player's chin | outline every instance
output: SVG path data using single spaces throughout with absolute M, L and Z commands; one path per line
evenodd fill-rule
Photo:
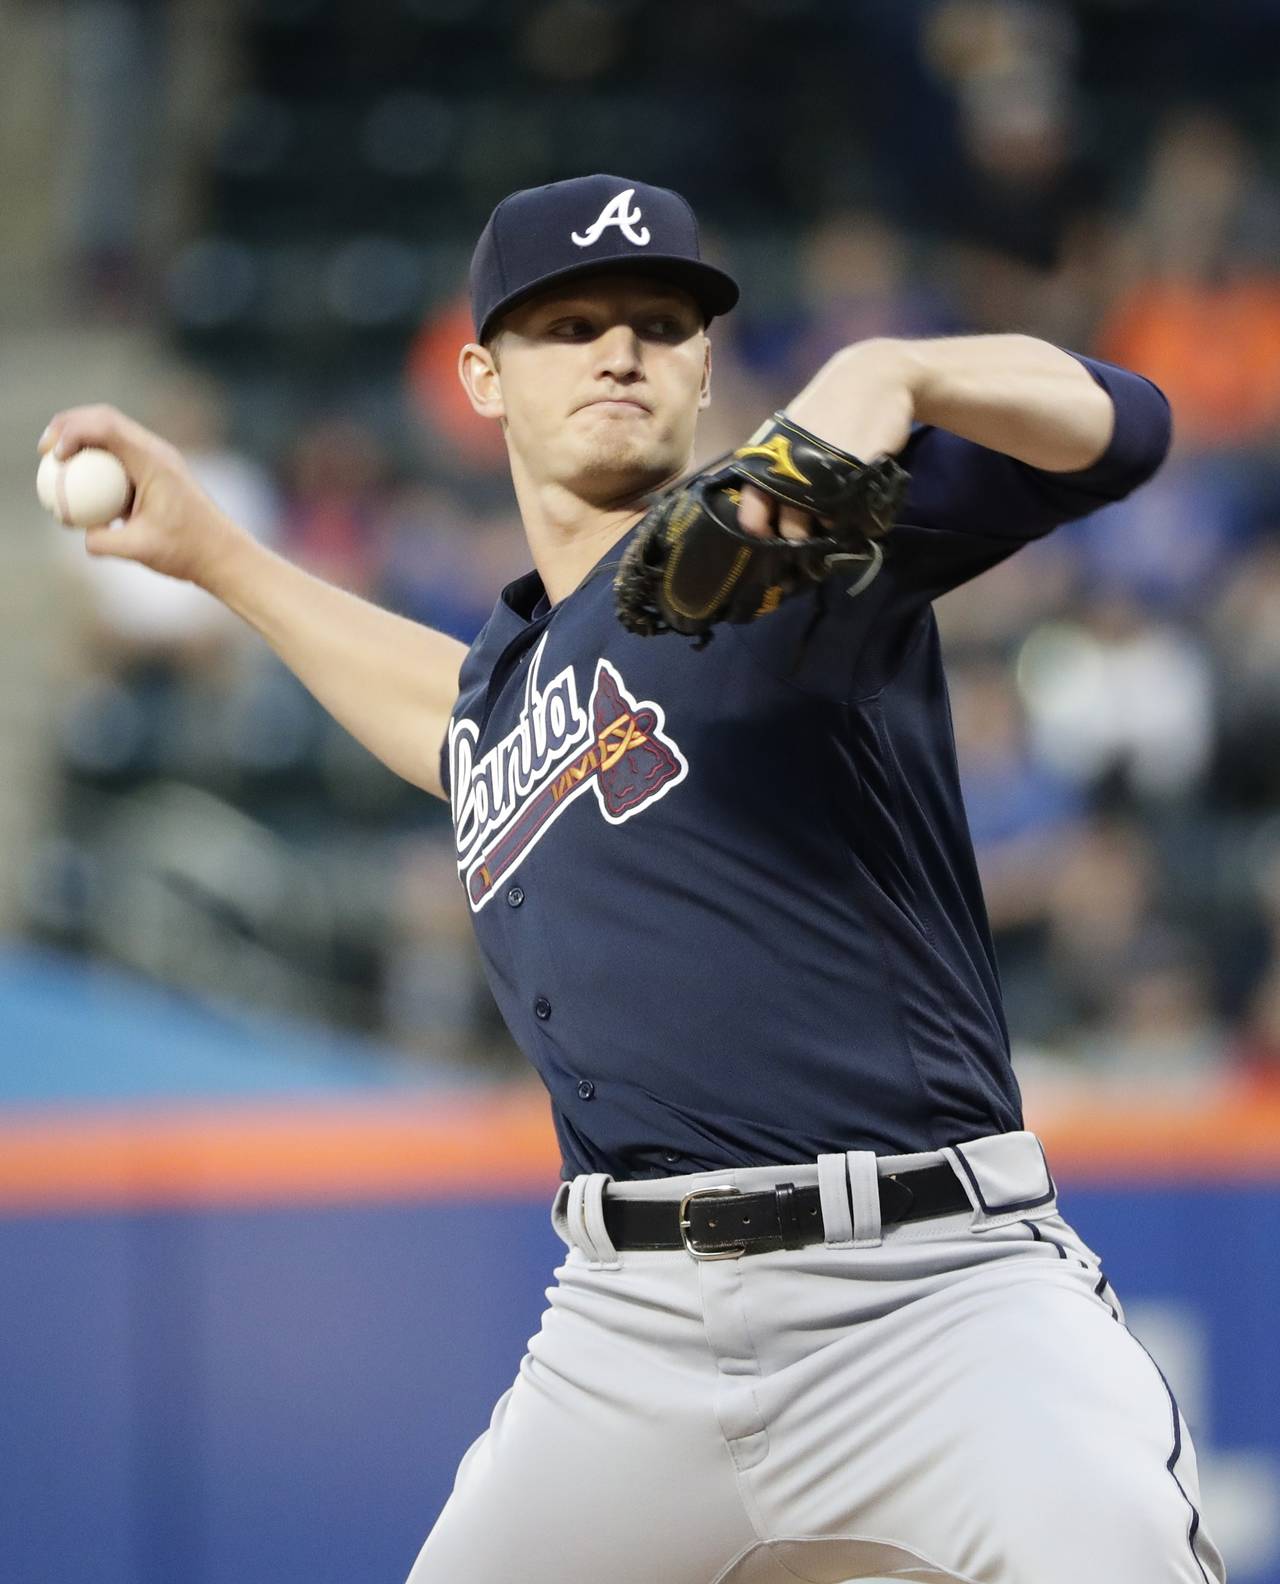
M 598 499 L 601 503 L 644 496 L 665 483 L 680 464 L 669 447 L 647 443 L 640 437 L 616 436 L 607 444 L 595 445 L 580 456 L 576 479 L 584 498 Z

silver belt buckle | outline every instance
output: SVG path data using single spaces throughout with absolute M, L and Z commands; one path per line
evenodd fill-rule
M 682 1197 L 679 1206 L 679 1231 L 684 1248 L 695 1260 L 706 1261 L 740 1258 L 746 1251 L 746 1243 L 734 1244 L 722 1249 L 709 1250 L 698 1246 L 691 1238 L 687 1210 L 692 1200 L 700 1198 L 738 1196 L 742 1191 L 732 1187 L 709 1187 L 692 1191 Z

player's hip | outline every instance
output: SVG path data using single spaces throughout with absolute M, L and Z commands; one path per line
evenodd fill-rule
M 787 1165 L 732 1168 L 669 1179 L 615 1182 L 603 1174 L 584 1174 L 560 1186 L 553 1203 L 552 1222 L 568 1249 L 548 1313 L 597 1325 L 615 1344 L 659 1351 L 670 1361 L 683 1353 L 681 1338 L 692 1334 L 696 1352 L 708 1327 L 715 1331 L 743 1302 L 754 1314 L 741 1322 L 773 1339 L 768 1351 L 785 1358 L 841 1340 L 841 1346 L 868 1339 L 876 1323 L 923 1304 L 987 1303 L 1001 1290 L 1030 1286 L 1085 1300 L 1110 1319 L 1123 1316 L 1096 1255 L 1059 1214 L 1056 1187 L 1037 1137 L 1021 1130 L 968 1141 L 933 1152 L 889 1158 L 858 1151 Z M 912 1329 L 898 1320 L 899 1336 Z
M 818 1249 L 857 1251 L 934 1244 L 964 1232 L 983 1236 L 1055 1217 L 1058 1193 L 1043 1149 L 1034 1133 L 1018 1131 L 990 1135 L 918 1154 L 887 1156 L 856 1150 L 785 1164 L 725 1168 L 670 1178 L 619 1181 L 602 1172 L 581 1174 L 560 1186 L 552 1204 L 552 1224 L 563 1242 L 594 1270 L 618 1269 L 632 1256 L 675 1255 L 692 1264 L 729 1262 Z

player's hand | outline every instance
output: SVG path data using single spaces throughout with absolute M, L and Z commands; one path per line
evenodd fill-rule
M 110 405 L 92 405 L 68 409 L 53 416 L 38 444 L 40 454 L 53 450 L 63 461 L 85 446 L 101 447 L 119 457 L 135 487 L 130 515 L 117 523 L 84 530 L 88 553 L 132 560 L 167 575 L 208 587 L 220 559 L 247 534 L 220 511 L 196 482 L 179 450 Z
M 832 446 L 777 411 L 726 458 L 659 495 L 645 513 L 619 562 L 614 584 L 616 613 L 625 629 L 642 638 L 672 631 L 696 638 L 698 648 L 708 643 L 718 622 L 743 623 L 766 617 L 783 601 L 840 572 L 851 598 L 869 587 L 885 562 L 880 543 L 892 530 L 909 481 L 906 472 L 885 455 L 865 462 Z
M 826 526 L 825 521 L 786 503 L 750 485 L 743 485 L 737 515 L 739 525 L 745 530 L 761 537 L 777 537 L 793 541 L 807 540 Z
M 921 371 L 909 343 L 880 338 L 850 345 L 832 357 L 813 379 L 787 406 L 788 417 L 828 443 L 863 459 L 898 455 L 910 437 Z M 831 524 L 749 485 L 744 485 L 738 512 L 739 527 L 758 536 L 803 541 L 825 531 Z

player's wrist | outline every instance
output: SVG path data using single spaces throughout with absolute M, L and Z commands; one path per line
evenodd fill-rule
M 875 380 L 887 386 L 899 388 L 909 397 L 913 412 L 927 399 L 935 372 L 929 356 L 931 342 L 884 337 L 878 337 L 848 346 L 837 355 L 844 363 L 849 375 L 863 382 Z
M 848 346 L 835 354 L 813 379 L 784 409 L 786 417 L 822 440 L 863 461 L 897 453 L 907 441 L 916 410 L 916 392 L 923 373 L 908 343 L 882 337 Z
M 230 607 L 235 608 L 244 590 L 255 576 L 255 566 L 268 552 L 244 529 L 216 509 L 212 513 L 201 554 L 193 566 L 191 581 Z

